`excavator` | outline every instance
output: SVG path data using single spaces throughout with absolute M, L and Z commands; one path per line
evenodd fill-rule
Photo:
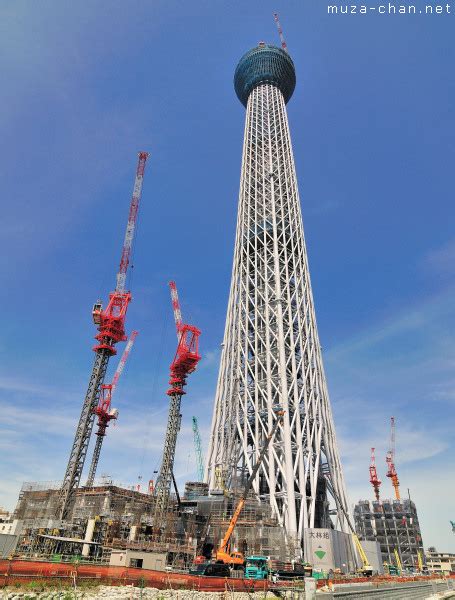
M 226 532 L 221 542 L 214 555 L 216 562 L 230 565 L 234 568 L 238 569 L 243 567 L 245 563 L 245 558 L 242 552 L 230 552 L 230 544 L 232 535 L 247 498 L 250 489 L 252 485 L 263 460 L 270 443 L 285 412 L 281 410 L 276 412 L 277 418 L 271 430 L 267 436 L 266 440 L 256 463 L 245 485 L 241 496 L 238 502 Z

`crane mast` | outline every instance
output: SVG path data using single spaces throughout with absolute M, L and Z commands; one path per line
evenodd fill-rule
M 103 442 L 109 422 L 118 418 L 118 410 L 111 408 L 111 400 L 133 345 L 138 334 L 138 331 L 133 331 L 131 334 L 115 373 L 111 384 L 102 384 L 99 402 L 97 407 L 94 412 L 98 419 L 98 430 L 95 432 L 97 437 L 87 480 L 86 487 L 92 487 L 93 485 Z
M 204 470 L 202 450 L 201 439 L 198 424 L 197 418 L 193 415 L 192 420 L 193 438 L 195 447 L 197 466 L 198 480 L 202 483 L 204 476 Z
M 390 449 L 387 453 L 386 458 L 386 463 L 388 468 L 386 476 L 391 479 L 395 492 L 395 496 L 397 500 L 401 500 L 399 488 L 399 483 L 398 476 L 395 465 L 395 419 L 392 415 L 391 420 L 391 440 Z
M 182 396 L 186 393 L 184 389 L 188 375 L 194 371 L 201 357 L 199 353 L 199 342 L 200 330 L 192 325 L 184 324 L 182 320 L 175 282 L 170 282 L 171 297 L 176 324 L 178 343 L 176 353 L 170 368 L 170 387 L 166 393 L 170 398 L 169 410 L 162 461 L 155 489 L 156 499 L 154 525 L 159 526 L 162 522 L 168 503 L 173 474 L 173 469 L 178 431 L 180 430 L 181 418 L 180 410 Z
M 99 402 L 101 391 L 110 357 L 116 354 L 115 346 L 118 342 L 126 340 L 125 329 L 125 322 L 128 306 L 131 300 L 131 293 L 125 290 L 126 274 L 130 258 L 133 238 L 141 194 L 145 166 L 148 156 L 148 152 L 139 152 L 135 181 L 122 253 L 115 291 L 110 293 L 107 307 L 103 310 L 101 301 L 96 302 L 92 312 L 93 320 L 98 329 L 98 333 L 95 337 L 97 344 L 93 349 L 95 353 L 95 358 L 86 395 L 83 404 L 60 493 L 57 518 L 64 520 L 69 518 L 82 474 L 95 416 L 94 412 Z
M 381 481 L 378 476 L 377 471 L 375 460 L 375 448 L 371 448 L 371 460 L 369 469 L 370 477 L 370 482 L 373 487 L 375 495 L 377 501 L 379 501 L 380 497 L 379 489 L 382 482 Z

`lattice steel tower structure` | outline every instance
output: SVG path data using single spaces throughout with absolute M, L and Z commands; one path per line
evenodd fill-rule
M 296 81 L 294 64 L 288 53 L 283 49 L 261 43 L 242 57 L 235 72 L 234 83 L 236 94 L 246 109 L 246 114 L 236 236 L 232 277 L 206 470 L 206 479 L 212 488 L 216 487 L 216 477 L 221 469 L 227 487 L 237 488 L 251 473 L 276 417 L 277 407 L 286 412 L 254 481 L 253 490 L 263 501 L 269 502 L 288 535 L 302 545 L 305 528 L 334 527 L 343 531 L 349 531 L 345 516 L 349 511 L 323 366 L 316 322 L 286 105 L 293 93 Z

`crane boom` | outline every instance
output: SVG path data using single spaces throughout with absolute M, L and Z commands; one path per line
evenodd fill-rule
M 96 433 L 97 437 L 87 480 L 86 487 L 92 487 L 94 482 L 96 471 L 100 456 L 103 440 L 106 434 L 106 430 L 111 420 L 119 418 L 117 409 L 111 409 L 111 404 L 112 396 L 115 390 L 135 340 L 139 332 L 134 330 L 131 334 L 118 365 L 111 384 L 101 386 L 101 391 L 98 405 L 93 413 L 98 416 L 98 429 Z
M 131 350 L 134 343 L 138 334 L 138 331 L 132 331 L 132 332 L 119 362 L 111 384 L 112 388 L 111 395 L 112 396 L 118 383 L 120 377 L 123 371 Z
M 282 47 L 285 52 L 289 52 L 287 46 L 279 19 L 279 15 L 275 12 L 273 15 L 276 23 Z
M 136 172 L 136 180 L 130 207 L 127 228 L 118 277 L 116 290 L 110 293 L 107 307 L 103 310 L 101 301 L 96 302 L 92 311 L 93 320 L 99 332 L 95 337 L 98 343 L 93 349 L 95 353 L 95 358 L 90 377 L 88 387 L 82 408 L 60 493 L 58 508 L 56 516 L 61 520 L 65 520 L 69 518 L 84 466 L 94 422 L 95 410 L 98 404 L 109 360 L 117 352 L 115 346 L 119 341 L 126 341 L 125 328 L 125 321 L 128 307 L 131 300 L 131 293 L 124 288 L 131 247 L 134 233 L 138 210 L 145 164 L 149 153 L 140 152 Z
M 140 152 L 139 157 L 130 208 L 122 252 L 117 280 L 116 292 L 125 292 L 126 276 L 130 258 L 136 223 L 140 200 L 141 199 L 143 179 L 146 161 L 149 155 L 147 152 Z
M 367 576 L 371 576 L 373 574 L 373 570 L 370 564 L 366 554 L 358 537 L 352 524 L 349 516 L 346 510 L 341 502 L 339 497 L 337 493 L 331 484 L 331 482 L 327 479 L 327 475 L 325 474 L 328 486 L 333 496 L 338 507 L 340 508 L 344 515 L 347 523 L 351 531 L 352 538 L 359 553 L 362 563 L 362 567 L 361 572 Z
M 397 548 L 396 549 L 395 547 L 394 552 L 396 563 L 396 565 L 399 570 L 400 575 L 402 572 L 402 565 L 401 561 Z
M 176 284 L 173 280 L 169 284 L 171 294 L 171 298 L 173 310 L 174 318 L 176 326 L 177 337 L 179 340 L 182 326 L 182 318 L 180 304 Z
M 386 458 L 386 462 L 388 470 L 386 475 L 391 479 L 395 492 L 396 499 L 400 500 L 399 480 L 395 465 L 395 419 L 392 415 L 391 420 L 391 428 L 390 449 L 387 453 Z

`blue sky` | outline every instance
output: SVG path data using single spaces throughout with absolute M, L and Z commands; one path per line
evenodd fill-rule
M 201 327 L 203 361 L 191 380 L 184 406 L 176 469 L 180 484 L 195 476 L 196 467 L 191 432 L 191 415 L 199 417 L 204 448 L 207 444 L 232 261 L 244 118 L 244 110 L 233 92 L 232 77 L 239 57 L 260 40 L 278 42 L 271 12 L 278 10 L 297 72 L 297 89 L 288 105 L 319 328 L 350 501 L 373 497 L 368 480 L 369 448 L 376 445 L 384 497 L 392 494 L 384 463 L 390 415 L 397 418 L 397 466 L 404 494 L 408 488 L 419 509 L 425 545 L 455 551 L 455 540 L 448 521 L 454 517 L 455 285 L 455 245 L 453 195 L 455 106 L 453 15 L 413 16 L 328 16 L 325 1 L 164 1 L 30 2 L 10 0 L 0 6 L 0 70 L 2 74 L 0 187 L 2 194 L 2 334 L 0 341 L 0 504 L 13 509 L 22 481 L 59 480 L 63 474 L 93 359 L 91 305 L 100 295 L 105 299 L 115 283 L 138 149 L 149 151 L 131 285 L 134 296 L 128 315 L 128 328 L 141 331 L 114 398 L 121 415 L 116 426 L 109 429 L 99 469 L 121 483 L 135 483 L 140 474 L 146 481 L 159 466 L 167 407 L 167 371 L 176 346 L 167 282 L 177 279 L 185 319 Z

